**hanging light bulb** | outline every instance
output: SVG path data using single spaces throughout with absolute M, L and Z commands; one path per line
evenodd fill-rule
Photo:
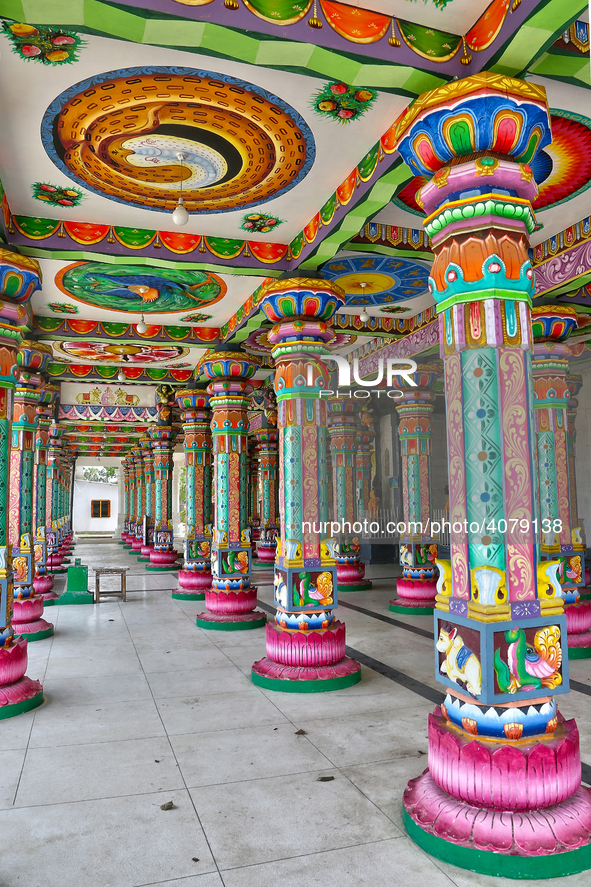
M 123 383 L 127 381 L 127 378 L 123 370 L 121 369 L 118 373 L 117 377 L 119 382 Z
M 176 207 L 172 214 L 172 220 L 175 225 L 180 226 L 184 226 L 189 220 L 189 215 L 184 206 L 184 203 L 182 195 L 183 176 L 183 162 L 186 158 L 186 155 L 182 152 L 178 152 L 176 156 L 180 162 L 181 166 L 180 193 Z
M 359 316 L 360 320 L 364 323 L 368 321 L 370 317 L 366 310 L 364 308 Z
M 142 313 L 140 322 L 136 325 L 136 329 L 138 333 L 142 334 L 146 332 L 147 330 L 147 326 L 144 319 L 144 315 Z

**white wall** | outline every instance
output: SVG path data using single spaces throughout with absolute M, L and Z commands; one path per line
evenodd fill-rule
M 117 526 L 119 485 L 76 479 L 74 483 L 73 518 L 73 527 L 74 533 L 86 533 L 90 532 L 107 533 L 114 533 Z M 111 500 L 111 516 L 107 518 L 91 518 L 91 500 L 105 500 Z

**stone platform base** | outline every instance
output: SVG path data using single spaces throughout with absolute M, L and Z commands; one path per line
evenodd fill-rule
M 44 700 L 42 685 L 38 682 L 24 676 L 19 680 L 12 684 L 0 688 L 0 719 L 13 717 L 31 710 L 41 705 Z
M 47 638 L 53 636 L 54 632 L 54 626 L 44 620 L 38 620 L 38 623 L 29 623 L 32 629 L 24 631 L 22 627 L 12 623 L 15 631 L 15 637 L 21 637 L 29 642 L 39 641 Z
M 419 601 L 413 602 L 403 598 L 396 598 L 389 602 L 388 607 L 390 611 L 405 615 L 431 615 L 434 610 L 434 606 L 425 606 L 424 602 Z
M 267 617 L 265 613 L 256 610 L 247 613 L 227 614 L 202 613 L 197 616 L 196 621 L 197 627 L 203 628 L 209 630 L 220 630 L 227 631 L 255 629 L 267 625 Z
M 339 582 L 337 585 L 338 591 L 339 593 L 344 592 L 348 592 L 367 591 L 372 589 L 372 582 L 369 580 L 365 580 L 358 583 L 344 584 Z
M 197 601 L 201 601 L 205 600 L 205 592 L 190 592 L 186 592 L 181 589 L 177 589 L 171 593 L 171 598 L 176 600 Z
M 361 668 L 359 663 L 347 656 L 333 666 L 317 666 L 313 667 L 295 666 L 289 666 L 276 663 L 267 657 L 252 664 L 251 677 L 254 684 L 269 689 L 283 692 L 304 693 L 321 692 L 342 689 L 358 683 L 361 679 Z
M 479 873 L 513 879 L 545 879 L 565 876 L 591 868 L 591 790 L 582 786 L 568 799 L 552 807 L 530 811 L 511 812 L 472 806 L 452 798 L 438 787 L 427 770 L 421 776 L 410 781 L 404 793 L 403 820 L 408 835 L 427 853 L 450 864 Z

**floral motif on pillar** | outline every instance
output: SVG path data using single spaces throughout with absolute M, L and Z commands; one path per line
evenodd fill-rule
M 577 326 L 576 312 L 571 306 L 545 305 L 533 309 L 534 356 L 532 361 L 540 511 L 541 544 L 540 548 L 542 560 L 555 565 L 555 577 L 562 587 L 567 621 L 569 658 L 591 658 L 591 601 L 579 599 L 585 583 L 585 553 L 580 527 L 576 526 L 576 512 L 571 512 L 572 503 L 570 497 L 567 411 L 570 395 L 568 376 L 570 349 L 567 339 Z
M 45 606 L 51 605 L 58 597 L 52 590 L 54 582 L 53 576 L 47 571 L 47 530 L 45 521 L 47 490 L 47 467 L 49 444 L 49 431 L 59 393 L 57 386 L 45 383 L 40 393 L 35 441 L 35 454 L 33 488 L 33 512 L 32 535 L 34 543 L 34 562 L 35 572 L 34 585 L 35 593 L 43 597 Z
M 12 518 L 10 503 L 15 501 L 11 493 L 10 455 L 12 438 L 12 423 L 15 386 L 19 377 L 18 350 L 24 338 L 24 328 L 31 326 L 30 297 L 41 285 L 40 269 L 36 261 L 0 248 L 0 718 L 11 717 L 34 708 L 43 701 L 42 685 L 25 676 L 27 665 L 27 640 L 13 629 L 13 613 L 14 609 L 12 549 L 9 536 L 9 522 Z M 20 522 L 20 503 L 16 502 L 17 518 Z
M 539 85 L 488 72 L 447 84 L 419 97 L 396 125 L 397 147 L 409 167 L 429 179 L 418 194 L 435 255 L 429 287 L 438 305 L 441 355 L 444 361 L 448 441 L 452 561 L 437 560 L 440 571 L 434 629 L 437 680 L 447 688 L 446 701 L 429 716 L 428 769 L 409 783 L 404 795 L 403 820 L 411 838 L 428 851 L 472 870 L 492 874 L 518 870 L 520 877 L 537 877 L 551 857 L 555 876 L 574 871 L 576 852 L 591 844 L 591 791 L 581 785 L 577 726 L 560 715 L 555 696 L 569 692 L 564 598 L 551 561 L 538 564 L 538 503 L 531 359 L 532 347 L 531 302 L 535 281 L 528 251 L 528 238 L 536 224 L 532 206 L 538 190 L 529 161 L 552 140 L 545 90 Z M 543 749 L 544 767 L 537 766 Z
M 156 389 L 160 399 L 157 423 L 151 426 L 149 430 L 154 456 L 155 507 L 154 516 L 154 549 L 150 553 L 150 564 L 146 566 L 146 570 L 175 570 L 178 555 L 174 547 L 174 534 L 172 522 L 172 480 L 173 462 L 172 453 L 174 444 L 172 423 L 173 389 L 167 385 L 159 385 Z
M 332 469 L 332 486 L 334 501 L 334 522 L 340 525 L 340 529 L 336 535 L 337 541 L 336 556 L 338 591 L 359 591 L 371 589 L 372 583 L 368 580 L 364 580 L 365 566 L 360 559 L 360 541 L 361 525 L 356 529 L 356 462 L 358 439 L 357 405 L 354 401 L 338 398 L 331 398 L 328 403 L 328 438 Z
M 186 472 L 186 536 L 184 544 L 184 569 L 179 571 L 179 588 L 171 593 L 174 599 L 205 600 L 205 590 L 212 587 L 211 566 L 212 518 L 212 454 L 211 415 L 208 396 L 205 391 L 193 388 L 176 391 L 176 404 L 180 408 L 184 434 L 184 445 Z
M 249 397 L 253 389 L 250 381 L 260 365 L 258 358 L 238 352 L 211 352 L 200 359 L 199 368 L 210 382 L 207 389 L 212 415 L 214 514 L 211 559 L 212 586 L 205 594 L 207 611 L 198 615 L 197 626 L 222 630 L 253 629 L 266 624 L 266 615 L 261 611 L 256 611 L 257 589 L 250 584 L 252 558 L 251 531 L 248 520 L 248 419 Z
M 435 605 L 438 572 L 435 562 L 438 555 L 438 546 L 431 529 L 430 466 L 432 435 L 431 416 L 434 408 L 435 398 L 433 387 L 437 382 L 440 370 L 437 366 L 425 365 L 406 377 L 413 380 L 416 387 L 410 387 L 403 377 L 395 377 L 393 385 L 401 391 L 402 397 L 395 404 L 399 419 L 399 437 L 401 445 L 401 461 L 403 504 L 403 520 L 406 528 L 400 539 L 400 563 L 404 574 L 397 581 L 398 597 L 390 602 L 389 607 L 393 612 L 417 614 L 431 614 Z
M 338 603 L 336 567 L 337 540 L 329 537 L 327 489 L 327 400 L 321 395 L 327 392 L 329 377 L 323 358 L 331 353 L 326 345 L 335 336 L 328 323 L 343 302 L 343 293 L 337 285 L 318 279 L 294 278 L 270 283 L 265 289 L 262 307 L 267 317 L 275 324 L 269 334 L 275 366 L 274 384 L 278 407 L 279 453 L 279 508 L 281 533 L 277 548 L 274 577 L 276 612 L 275 621 L 267 625 L 267 656 L 252 666 L 253 682 L 271 689 L 304 692 L 342 688 L 360 680 L 360 665 L 345 655 L 345 625 L 335 619 L 334 611 Z
M 53 635 L 53 625 L 43 619 L 43 598 L 35 594 L 34 582 L 33 511 L 34 500 L 33 496 L 35 449 L 38 409 L 43 381 L 41 373 L 47 364 L 52 353 L 51 347 L 29 340 L 22 340 L 17 356 L 19 375 L 14 395 L 10 463 L 9 540 L 12 546 L 12 555 L 14 602 L 13 626 L 16 632 L 26 637 L 30 641 L 42 639 Z

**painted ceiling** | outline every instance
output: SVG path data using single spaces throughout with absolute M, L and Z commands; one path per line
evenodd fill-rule
M 49 377 L 63 386 L 62 417 L 82 453 L 123 446 L 144 431 L 152 406 L 132 404 L 134 390 L 145 392 L 160 382 L 187 385 L 206 349 L 240 345 L 261 357 L 260 380 L 271 371 L 266 322 L 259 305 L 264 282 L 287 274 L 320 274 L 344 287 L 346 304 L 334 319 L 334 351 L 364 357 L 388 340 L 416 333 L 436 317 L 426 284 L 432 255 L 415 194 L 419 183 L 398 155 L 393 134 L 395 120 L 421 92 L 484 69 L 525 78 L 546 87 L 555 139 L 535 160 L 534 173 L 540 189 L 531 247 L 539 301 L 567 300 L 591 315 L 591 218 L 591 87 L 587 6 L 579 0 L 371 0 L 363 5 L 331 0 L 93 0 L 92 5 L 73 0 L 0 0 L 0 166 L 4 244 L 40 261 L 44 288 L 33 295 L 33 334 L 53 348 Z M 171 216 L 181 194 L 190 220 L 178 227 Z

